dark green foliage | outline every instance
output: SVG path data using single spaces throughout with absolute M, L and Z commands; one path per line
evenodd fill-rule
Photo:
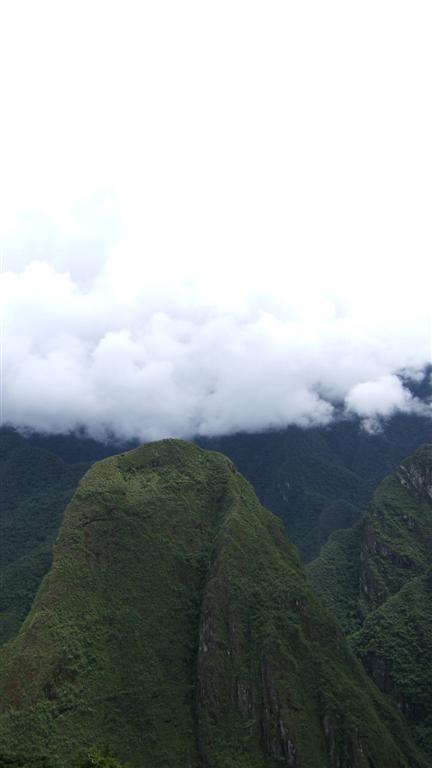
M 366 615 L 374 608 L 380 605 L 415 576 L 423 573 L 429 564 L 432 545 L 432 499 L 428 490 L 432 469 L 432 446 L 423 446 L 417 450 L 413 457 L 404 461 L 395 474 L 385 478 L 375 492 L 367 514 L 354 528 L 333 534 L 316 560 L 309 564 L 307 569 L 311 583 L 326 605 L 336 612 L 341 623 L 348 632 L 358 629 Z
M 290 539 L 295 543 L 306 562 L 317 556 L 321 547 L 333 531 L 351 526 L 359 519 L 366 508 L 377 485 L 388 473 L 394 471 L 401 460 L 415 450 L 423 443 L 432 442 L 432 419 L 406 414 L 398 414 L 389 419 L 379 434 L 368 434 L 357 420 L 336 422 L 326 427 L 303 429 L 295 427 L 259 434 L 240 434 L 210 439 L 200 439 L 200 445 L 220 451 L 229 456 L 244 475 L 253 485 L 262 503 L 283 520 Z
M 84 755 L 76 759 L 72 768 L 126 768 L 125 764 L 121 763 L 106 753 L 102 753 L 96 749 L 92 748 L 87 751 Z
M 133 449 L 139 444 L 137 440 L 120 441 L 113 436 L 109 439 L 102 441 L 89 437 L 84 430 L 66 434 L 43 434 L 30 432 L 25 436 L 31 446 L 41 448 L 54 454 L 69 464 L 84 462 L 92 463 L 120 452 Z
M 40 757 L 30 754 L 26 756 L 8 756 L 0 752 L 0 768 L 53 768 L 53 764 L 48 757 Z
M 53 564 L 18 635 L 0 651 L 0 755 L 46 755 L 56 768 L 74 767 L 78 750 L 97 749 L 84 758 L 96 761 L 97 768 L 114 768 L 115 763 L 103 763 L 105 746 L 112 758 L 142 768 L 272 768 L 282 764 L 304 768 L 413 768 L 427 765 L 412 746 L 396 709 L 386 703 L 352 655 L 333 619 L 322 609 L 305 581 L 302 566 L 279 521 L 261 507 L 251 488 L 226 457 L 174 440 L 149 445 L 92 466 L 67 509 L 55 549 Z
M 229 456 L 244 475 L 253 485 L 262 503 L 283 520 L 290 539 L 297 545 L 304 561 L 308 561 L 316 557 L 329 535 L 336 530 L 352 526 L 359 518 L 370 500 L 373 491 L 385 475 L 394 470 L 401 460 L 423 443 L 432 442 L 432 419 L 408 414 L 396 414 L 384 425 L 381 433 L 372 435 L 364 431 L 357 420 L 335 422 L 326 427 L 303 429 L 296 427 L 257 434 L 238 434 L 211 439 L 201 438 L 196 441 L 204 447 L 220 451 Z M 35 447 L 56 455 L 68 463 L 91 462 L 133 447 L 133 441 L 124 447 L 112 442 L 99 442 L 83 434 L 53 435 L 28 434 L 26 442 L 29 447 Z
M 382 689 L 396 700 L 401 710 L 414 725 L 414 734 L 420 746 L 432 756 L 432 580 L 430 569 L 426 576 L 411 579 L 397 594 L 390 598 L 379 608 L 368 615 L 360 631 L 353 638 L 353 648 L 362 659 L 367 670 Z
M 394 698 L 400 708 L 413 725 L 413 732 L 419 744 L 432 756 L 432 604 L 430 557 L 432 546 L 432 445 L 421 447 L 411 458 L 404 461 L 396 473 L 383 481 L 378 488 L 364 520 L 353 529 L 334 534 L 323 548 L 319 558 L 308 566 L 309 579 L 324 603 L 331 608 L 348 634 L 354 632 L 352 644 L 368 671 L 382 690 Z
M 0 430 L 0 640 L 0 645 L 16 632 L 29 609 L 42 578 L 50 567 L 52 556 L 52 544 L 57 534 L 64 508 L 69 501 L 79 480 L 87 468 L 87 464 L 66 465 L 61 459 L 45 450 L 37 448 L 11 430 Z
M 93 748 L 74 756 L 72 760 L 72 768 L 128 768 L 125 764 L 118 761 L 105 752 L 103 753 Z M 48 756 L 41 757 L 33 754 L 24 755 L 8 756 L 0 753 L 0 768 L 53 768 L 53 763 Z
M 307 565 L 307 572 L 310 583 L 323 602 L 336 616 L 345 634 L 350 634 L 361 626 L 364 615 L 359 601 L 360 578 L 360 525 L 353 528 L 334 532 L 322 549 L 319 558 Z

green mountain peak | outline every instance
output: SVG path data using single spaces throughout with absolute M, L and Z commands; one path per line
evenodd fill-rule
M 261 506 L 249 485 L 226 457 L 181 441 L 167 439 L 99 462 L 86 473 L 66 511 L 54 551 L 53 563 L 18 634 L 0 650 L 0 764 L 73 766 L 81 750 L 108 748 L 113 757 L 139 768 L 299 768 L 400 768 L 427 766 L 408 738 L 402 720 L 366 676 L 330 615 L 323 610 L 306 582 L 302 566 L 279 521 Z

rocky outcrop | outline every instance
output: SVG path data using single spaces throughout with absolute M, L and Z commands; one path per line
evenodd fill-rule
M 420 497 L 425 496 L 432 501 L 432 472 L 431 451 L 430 446 L 424 446 L 418 450 L 414 456 L 409 458 L 404 462 L 400 466 L 396 473 L 396 476 L 403 487 L 416 494 Z

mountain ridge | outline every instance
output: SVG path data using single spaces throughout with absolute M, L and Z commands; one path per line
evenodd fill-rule
M 303 567 L 279 520 L 261 507 L 253 491 L 228 458 L 180 441 L 168 440 L 98 462 L 86 473 L 68 507 L 56 545 L 53 564 L 19 633 L 0 652 L 0 745 L 4 755 L 17 756 L 25 749 L 34 757 L 50 759 L 54 767 L 72 764 L 77 749 L 108 745 L 114 756 L 140 768 L 185 766 L 214 768 L 274 768 L 282 763 L 297 768 L 390 768 L 428 765 L 414 748 L 397 713 L 377 691 L 351 653 L 332 617 L 322 609 L 305 581 Z
M 393 698 L 412 724 L 418 742 L 432 757 L 432 668 L 427 660 L 432 657 L 432 629 L 430 553 L 432 544 L 432 445 L 424 445 L 402 462 L 394 474 L 384 479 L 378 487 L 365 517 L 355 528 L 333 534 L 317 559 L 307 567 L 309 579 L 316 592 L 337 617 L 346 634 L 351 635 L 352 646 L 381 690 Z

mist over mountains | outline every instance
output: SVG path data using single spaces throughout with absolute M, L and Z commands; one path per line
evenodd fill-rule
M 418 295 L 395 308 L 401 297 L 397 292 L 382 306 L 380 295 L 369 294 L 366 313 L 362 289 L 342 298 L 337 289 L 319 272 L 310 283 L 306 269 L 297 270 L 293 284 L 283 288 L 262 282 L 251 266 L 243 286 L 227 263 L 211 269 L 206 277 L 186 264 L 184 275 L 163 260 L 148 270 L 122 252 L 107 257 L 89 285 L 80 283 L 80 270 L 60 271 L 48 261 L 31 262 L 20 271 L 9 270 L 2 275 L 3 355 L 3 422 L 46 432 L 66 432 L 84 426 L 92 436 L 103 438 L 111 431 L 120 439 L 135 438 L 146 440 L 172 436 L 218 435 L 240 431 L 252 432 L 294 424 L 304 426 L 328 424 L 338 414 L 359 415 L 369 430 L 394 412 L 431 413 L 430 403 L 418 400 L 407 385 L 404 376 L 420 382 L 426 378 L 430 352 L 428 308 Z
M 2 98 L 0 209 L 0 768 L 432 768 L 432 378 L 431 251 L 432 112 L 428 98 L 432 60 L 430 3 L 263 2 L 123 2 L 41 0 L 3 3 L 0 31 L 0 90 Z
M 15 768 L 68 765 L 86 768 L 91 758 L 98 768 L 122 768 L 120 763 L 102 755 L 104 750 L 127 764 L 223 768 L 278 765 L 341 768 L 430 766 L 428 671 L 420 663 L 404 664 L 417 646 L 428 649 L 429 612 L 416 624 L 407 618 L 403 590 L 394 613 L 385 605 L 388 630 L 381 632 L 381 614 L 372 614 L 360 638 L 342 637 L 356 609 L 359 575 L 357 531 L 372 518 L 363 516 L 377 482 L 422 442 L 432 443 L 432 419 L 420 413 L 396 413 L 384 421 L 379 431 L 366 430 L 360 417 L 340 418 L 326 425 L 195 438 L 206 450 L 171 439 L 126 452 L 134 443 L 99 442 L 85 433 L 53 434 L 0 429 L 1 524 L 0 579 L 4 588 L 0 597 L 0 761 Z M 423 558 L 429 544 L 423 528 L 411 525 L 420 510 L 417 499 L 407 517 L 403 499 L 400 518 L 408 533 L 401 546 L 387 535 L 393 516 L 390 500 L 385 500 L 384 545 L 366 537 L 373 567 L 382 555 L 391 581 L 407 563 L 407 544 Z M 409 584 L 409 607 L 428 606 L 429 581 L 411 568 L 414 578 Z M 305 572 L 290 538 L 306 561 L 322 553 L 306 572 L 318 572 L 318 591 L 341 625 L 323 609 L 305 581 Z M 404 382 L 412 397 L 427 404 L 430 393 L 428 376 Z M 278 521 L 262 507 L 231 459 L 253 484 L 260 500 L 281 518 L 289 538 Z M 352 642 L 383 695 L 367 677 L 349 647 Z M 403 702 L 403 718 L 386 696 Z M 424 513 L 430 528 L 430 503 Z M 424 455 L 430 468 L 430 447 Z
M 430 116 L 425 105 L 430 57 L 427 4 L 411 18 L 403 7 L 366 4 L 350 15 L 338 1 L 330 10 L 316 3 L 313 11 L 280 3 L 270 12 L 262 6 L 219 4 L 216 11 L 205 11 L 193 0 L 180 10 L 171 2 L 169 13 L 132 1 L 100 12 L 77 3 L 63 15 L 51 2 L 30 14 L 35 36 L 23 32 L 21 15 L 11 4 L 1 52 L 17 83 L 8 82 L 3 106 L 9 117 L 7 138 L 2 145 L 0 310 L 3 328 L 3 422 L 55 433 L 84 426 L 97 438 L 113 432 L 120 438 L 186 437 L 330 423 L 336 411 L 360 415 L 369 429 L 394 412 L 417 412 L 419 405 L 404 385 L 402 374 L 418 377 L 431 360 Z

